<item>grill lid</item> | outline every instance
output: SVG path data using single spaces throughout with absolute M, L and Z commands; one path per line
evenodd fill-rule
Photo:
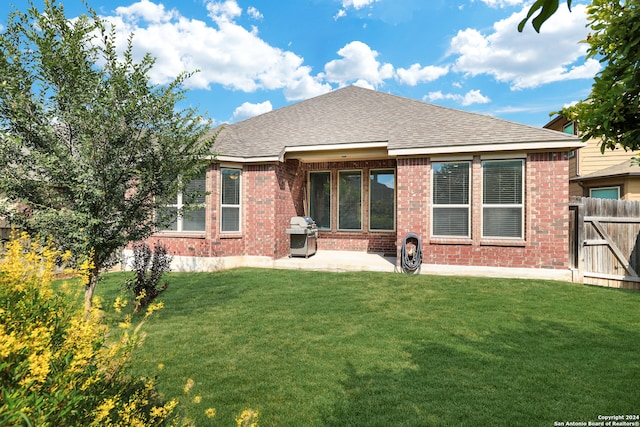
M 313 235 L 317 232 L 317 228 L 315 223 L 311 217 L 301 216 L 295 216 L 290 218 L 290 228 L 286 229 L 287 234 L 300 234 Z
M 315 223 L 311 217 L 305 216 L 295 216 L 290 218 L 290 227 L 293 228 L 313 228 L 315 227 Z

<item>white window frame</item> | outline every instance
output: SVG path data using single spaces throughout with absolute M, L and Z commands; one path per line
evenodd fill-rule
M 176 230 L 166 229 L 161 229 L 157 231 L 164 233 L 202 233 L 206 232 L 206 226 L 207 222 L 206 213 L 206 193 L 205 196 L 205 202 L 200 204 L 191 205 L 191 207 L 196 207 L 199 209 L 205 209 L 204 228 L 201 230 L 184 230 L 183 217 L 184 219 L 184 210 L 185 204 L 183 198 L 183 191 L 179 190 L 176 196 L 176 204 L 167 204 L 163 206 L 166 208 L 176 208 L 177 215 L 176 222 Z M 204 173 L 203 171 L 205 183 L 205 193 L 206 191 L 206 185 L 207 175 L 206 170 Z
M 337 227 L 338 231 L 359 232 L 363 232 L 363 201 L 364 191 L 363 169 L 346 169 L 344 170 L 337 170 L 337 191 L 338 193 L 336 210 L 337 212 Z M 346 229 L 340 227 L 340 174 L 344 172 L 344 173 L 351 172 L 358 172 L 360 175 L 361 184 L 360 187 L 360 228 L 356 229 Z
M 466 239 L 471 238 L 472 210 L 471 211 L 472 193 L 472 178 L 473 172 L 472 168 L 473 166 L 471 161 L 465 160 L 458 161 L 436 161 L 432 162 L 431 173 L 431 232 L 431 236 L 437 238 Z M 469 178 L 468 187 L 468 204 L 435 204 L 435 171 L 433 165 L 438 164 L 443 164 L 445 163 L 466 163 L 469 167 L 468 169 L 469 173 L 468 180 Z M 435 234 L 434 229 L 434 217 L 435 219 L 434 210 L 437 208 L 467 208 L 468 215 L 467 235 L 443 235 Z
M 481 174 L 483 182 L 482 189 L 482 193 L 480 201 L 481 205 L 481 238 L 491 240 L 524 240 L 525 232 L 525 205 L 526 201 L 525 198 L 526 176 L 525 172 L 526 164 L 526 159 L 522 158 L 510 158 L 494 159 L 490 158 L 484 159 L 483 157 L 482 162 L 482 174 Z M 520 161 L 522 166 L 521 169 L 521 203 L 517 204 L 484 204 L 484 165 L 488 162 L 511 162 L 513 161 Z M 505 207 L 520 208 L 521 212 L 521 232 L 520 236 L 484 236 L 484 210 L 486 208 L 496 208 Z
M 238 167 L 220 167 L 220 191 L 219 195 L 220 207 L 220 214 L 219 229 L 221 234 L 237 234 L 242 233 L 242 169 Z M 238 204 L 223 204 L 223 198 L 224 186 L 223 173 L 226 169 L 239 172 L 238 179 Z M 225 208 L 238 208 L 238 230 L 223 230 L 223 217 Z
M 611 190 L 615 189 L 617 192 L 617 200 L 620 200 L 621 194 L 621 190 L 620 186 L 608 186 L 606 187 L 595 187 L 589 188 L 589 196 L 593 198 L 592 194 L 593 190 Z
M 369 187 L 368 202 L 369 206 L 368 213 L 368 226 L 370 232 L 390 232 L 396 230 L 397 190 L 397 174 L 395 169 L 391 168 L 378 168 L 374 169 L 369 169 Z M 377 172 L 391 172 L 393 175 L 394 190 L 393 201 L 393 228 L 389 229 L 371 229 L 371 213 L 372 212 L 371 205 L 372 201 L 371 192 L 371 178 L 372 174 Z

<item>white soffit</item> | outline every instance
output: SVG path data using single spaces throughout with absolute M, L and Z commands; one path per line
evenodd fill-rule
M 462 153 L 475 153 L 484 152 L 488 153 L 502 151 L 522 151 L 545 150 L 552 150 L 554 149 L 567 150 L 584 147 L 586 144 L 580 141 L 569 144 L 565 141 L 560 142 L 556 141 L 551 142 L 545 141 L 537 142 L 497 144 L 485 144 L 431 147 L 412 148 L 390 149 L 388 154 L 391 156 L 432 155 L 432 154 L 443 155 Z

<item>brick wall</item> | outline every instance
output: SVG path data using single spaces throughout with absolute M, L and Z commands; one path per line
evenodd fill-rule
M 568 208 L 566 195 L 568 191 L 568 155 L 564 152 L 527 154 L 525 166 L 525 238 L 521 240 L 486 240 L 481 238 L 482 158 L 476 155 L 472 159 L 471 238 L 450 240 L 437 239 L 430 236 L 431 194 L 431 161 L 428 157 L 352 162 L 324 162 L 303 164 L 296 160 L 289 160 L 283 164 L 245 165 L 242 174 L 242 232 L 236 235 L 221 234 L 219 230 L 219 211 L 220 165 L 214 164 L 209 168 L 207 178 L 207 231 L 200 236 L 162 235 L 153 237 L 150 241 L 161 240 L 173 255 L 201 257 L 216 257 L 246 255 L 266 256 L 276 258 L 286 256 L 289 251 L 289 236 L 285 232 L 291 216 L 305 215 L 306 178 L 309 171 L 330 171 L 332 175 L 332 206 L 338 206 L 338 170 L 361 170 L 363 179 L 363 232 L 337 231 L 337 211 L 332 209 L 332 230 L 319 232 L 318 250 L 351 250 L 384 253 L 396 253 L 405 235 L 410 232 L 421 236 L 423 247 L 423 263 L 432 264 L 564 269 L 568 268 Z M 394 168 L 396 164 L 396 218 L 397 230 L 393 232 L 368 232 L 368 199 L 369 173 L 371 169 Z
M 568 157 L 566 152 L 528 154 L 525 166 L 525 239 L 516 241 L 495 239 L 489 240 L 481 238 L 481 226 L 482 208 L 481 204 L 482 184 L 481 157 L 473 156 L 472 166 L 471 237 L 466 239 L 439 239 L 430 237 L 431 192 L 430 185 L 431 162 L 427 159 L 398 159 L 398 240 L 400 244 L 407 232 L 414 232 L 421 238 L 423 249 L 423 262 L 428 264 L 492 266 L 499 267 L 568 269 L 568 206 L 566 199 L 568 188 Z
M 290 220 L 292 216 L 305 216 L 304 208 L 305 174 L 299 161 L 295 160 L 289 160 L 282 165 L 278 165 L 275 170 L 275 176 L 277 180 L 277 186 L 275 189 L 275 195 L 277 202 L 275 213 L 274 229 L 274 239 L 275 243 L 274 254 L 275 258 L 280 258 L 289 254 L 290 244 L 290 237 L 285 231 L 290 225 Z

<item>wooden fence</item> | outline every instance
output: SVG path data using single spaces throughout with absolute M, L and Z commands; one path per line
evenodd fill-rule
M 569 244 L 570 266 L 577 274 L 576 280 L 588 284 L 640 290 L 640 224 L 640 202 L 591 198 L 574 198 L 570 203 L 570 239 Z

